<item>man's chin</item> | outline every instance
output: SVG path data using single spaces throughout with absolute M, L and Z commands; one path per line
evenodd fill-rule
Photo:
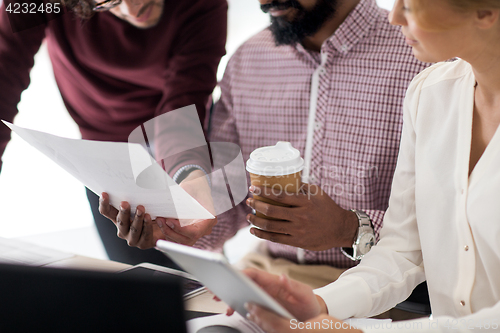
M 291 23 L 281 17 L 273 17 L 271 20 L 271 25 L 269 28 L 273 35 L 275 42 L 276 46 L 291 45 L 295 45 L 300 42 L 305 37 L 300 34 L 296 32 Z
M 145 20 L 139 19 L 135 17 L 122 14 L 121 12 L 115 12 L 112 8 L 111 13 L 119 18 L 127 22 L 137 28 L 142 29 L 148 29 L 153 27 L 157 25 L 161 19 L 163 12 L 163 5 L 154 5 L 152 12 L 148 13 L 147 11 L 142 15 L 140 17 L 147 15 L 150 16 Z
M 316 6 L 312 9 L 308 11 L 296 7 L 285 15 L 277 16 L 271 16 L 271 24 L 269 28 L 273 35 L 277 46 L 284 45 L 295 45 L 302 42 L 307 36 L 312 36 L 318 32 L 327 20 L 331 19 L 335 14 L 338 0 L 318 0 Z
M 160 18 L 157 19 L 153 21 L 140 22 L 128 20 L 126 21 L 128 22 L 134 26 L 140 29 L 147 29 L 155 27 L 159 22 L 160 20 Z

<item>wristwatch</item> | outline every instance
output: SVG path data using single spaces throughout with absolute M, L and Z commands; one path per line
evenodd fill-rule
M 365 254 L 369 252 L 372 246 L 375 245 L 375 237 L 370 218 L 365 212 L 358 210 L 350 210 L 355 213 L 358 219 L 359 223 L 359 227 L 356 240 L 354 242 L 351 248 L 341 248 L 341 252 L 345 255 L 350 259 L 354 261 L 360 260 Z

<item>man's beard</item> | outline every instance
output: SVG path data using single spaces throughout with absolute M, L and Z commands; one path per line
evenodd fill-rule
M 273 35 L 277 46 L 282 45 L 294 45 L 302 42 L 305 37 L 312 36 L 322 27 L 324 23 L 335 15 L 337 6 L 338 0 L 318 0 L 317 4 L 309 11 L 305 10 L 297 0 L 289 0 L 285 2 L 281 2 L 274 0 L 271 4 L 261 5 L 261 9 L 265 12 L 269 12 L 271 8 L 281 9 L 286 9 L 290 7 L 296 8 L 297 13 L 294 19 L 290 22 L 283 17 L 277 17 L 271 16 L 271 24 L 269 28 Z

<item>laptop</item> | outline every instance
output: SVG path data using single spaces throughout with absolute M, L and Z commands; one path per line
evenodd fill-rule
M 185 333 L 186 329 L 181 282 L 174 276 L 167 276 L 160 278 L 88 271 L 9 265 L 0 266 L 0 332 L 112 332 L 174 332 Z

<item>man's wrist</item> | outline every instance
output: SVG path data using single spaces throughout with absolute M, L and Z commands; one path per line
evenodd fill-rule
M 357 216 L 353 211 L 349 210 L 345 210 L 345 215 L 344 219 L 345 223 L 345 228 L 346 232 L 344 234 L 345 236 L 342 242 L 341 248 L 342 247 L 352 247 L 357 238 L 359 229 L 359 220 Z
M 194 172 L 196 173 L 194 174 L 198 174 L 200 175 L 194 178 L 197 178 L 200 176 L 207 176 L 207 180 L 209 184 L 210 187 L 211 185 L 210 178 L 209 178 L 207 173 L 202 167 L 198 165 L 190 164 L 191 165 L 186 165 L 182 167 L 178 170 L 177 171 L 172 178 L 178 184 L 179 184 L 190 176 Z
M 369 252 L 371 248 L 376 242 L 371 219 L 369 215 L 362 211 L 358 210 L 351 210 L 356 216 L 358 220 L 358 233 L 355 237 L 355 239 L 352 244 L 352 246 L 341 247 L 341 252 L 345 255 L 352 260 L 356 261 L 361 259 L 365 254 Z
M 196 169 L 191 169 L 184 179 L 182 180 L 184 181 L 188 181 L 199 178 L 207 176 L 206 175 L 202 170 Z

